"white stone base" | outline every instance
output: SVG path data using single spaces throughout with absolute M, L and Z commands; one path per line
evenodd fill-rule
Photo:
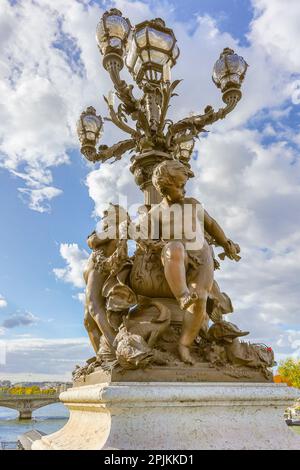
M 67 424 L 59 431 L 34 442 L 32 450 L 69 450 L 154 449 L 160 450 L 225 449 L 300 449 L 300 438 L 285 423 L 283 416 L 284 410 L 299 398 L 300 392 L 283 384 L 247 383 L 155 383 L 123 383 L 99 384 L 74 388 L 60 394 L 60 400 L 70 409 L 70 418 Z

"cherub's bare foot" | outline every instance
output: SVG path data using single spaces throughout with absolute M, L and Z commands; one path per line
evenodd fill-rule
M 184 363 L 192 365 L 196 363 L 195 362 L 193 358 L 191 357 L 190 352 L 188 347 L 181 344 L 178 345 L 178 350 L 180 358 Z
M 177 299 L 179 303 L 179 305 L 182 310 L 186 310 L 194 303 L 198 300 L 198 296 L 196 292 L 191 292 L 193 293 L 185 293 L 184 295 Z

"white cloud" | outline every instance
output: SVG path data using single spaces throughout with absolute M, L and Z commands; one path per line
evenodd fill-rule
M 127 160 L 123 161 L 121 160 L 113 164 L 102 164 L 98 170 L 95 170 L 89 173 L 87 177 L 86 183 L 88 187 L 90 197 L 92 198 L 95 204 L 95 215 L 101 217 L 104 209 L 106 209 L 109 203 L 117 203 L 121 205 L 125 208 L 130 206 L 135 203 L 139 203 L 140 206 L 143 202 L 143 197 L 142 193 L 134 182 L 134 178 L 129 169 L 130 165 Z
M 93 354 L 88 339 L 83 337 L 75 338 L 49 339 L 37 337 L 31 337 L 29 338 L 16 338 L 5 341 L 6 357 L 6 363 L 1 366 L 1 377 L 13 378 L 15 380 L 33 380 L 36 376 L 40 381 L 47 377 L 45 380 L 70 380 L 72 371 L 77 363 L 81 364 Z
M 28 326 L 36 323 L 39 319 L 39 318 L 34 315 L 30 312 L 19 312 L 11 315 L 3 321 L 1 326 L 7 329 L 9 329 L 21 326 Z
M 27 195 L 30 208 L 41 212 L 48 209 L 47 202 L 62 193 L 53 185 L 52 168 L 69 162 L 68 150 L 78 146 L 75 134 L 76 120 L 80 112 L 100 91 L 97 87 L 96 77 L 99 65 L 98 53 L 94 37 L 90 32 L 95 29 L 101 10 L 95 5 L 86 9 L 84 3 L 71 0 L 45 0 L 18 2 L 12 6 L 8 0 L 2 0 L 0 6 L 1 53 L 0 72 L 2 79 L 0 86 L 0 116 L 1 120 L 0 141 L 0 165 L 24 181 L 26 187 L 19 190 Z
M 55 276 L 59 279 L 65 282 L 70 283 L 76 287 L 80 288 L 84 286 L 83 273 L 88 257 L 88 253 L 84 250 L 80 249 L 77 244 L 73 243 L 73 244 L 62 243 L 60 246 L 60 253 L 66 264 L 66 268 L 57 268 L 53 269 Z
M 273 61 L 295 73 L 299 73 L 300 57 L 300 52 L 298 46 L 300 39 L 300 32 L 299 28 L 300 18 L 299 0 L 289 0 L 287 3 L 280 0 L 252 0 L 255 10 L 255 18 L 252 24 L 251 32 L 249 36 L 250 40 L 265 50 L 271 56 Z
M 20 188 L 18 189 L 22 196 L 28 203 L 29 208 L 42 213 L 45 212 L 49 212 L 51 208 L 49 203 L 53 198 L 61 194 L 64 191 L 54 187 L 48 186 L 38 189 Z
M 0 294 L 0 308 L 5 308 L 7 306 L 7 302 L 5 298 Z
M 0 366 L 5 365 L 6 361 L 6 345 L 5 341 L 0 340 Z M 3 329 L 0 328 L 0 337 L 3 333 Z
M 85 302 L 86 297 L 85 292 L 79 292 L 81 293 L 76 293 L 78 294 L 71 296 L 75 299 L 80 301 L 78 302 L 81 302 L 83 305 Z

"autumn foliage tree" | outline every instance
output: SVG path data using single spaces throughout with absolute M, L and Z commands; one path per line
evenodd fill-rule
M 2 387 L 0 387 L 0 394 L 2 393 L 13 395 L 53 395 L 57 393 L 57 391 L 54 387 L 43 389 L 35 385 L 31 386 L 25 386 L 27 387 L 22 386 Z
M 300 359 L 296 360 L 291 358 L 286 359 L 286 360 L 281 362 L 278 369 L 278 372 L 281 378 L 290 385 L 294 387 L 300 388 Z

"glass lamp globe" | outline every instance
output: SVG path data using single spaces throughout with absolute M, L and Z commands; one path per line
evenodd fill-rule
M 77 123 L 77 132 L 78 136 L 81 146 L 81 151 L 89 160 L 93 160 L 96 153 L 96 146 L 101 136 L 103 128 L 103 122 L 101 116 L 96 116 L 96 110 L 92 107 L 87 107 L 86 111 L 82 112 L 80 118 Z
M 180 159 L 187 161 L 189 160 L 193 151 L 194 147 L 195 144 L 194 139 L 190 139 L 190 140 L 183 142 L 180 145 Z
M 183 163 L 189 166 L 189 162 L 192 155 L 195 143 L 193 138 L 190 139 L 179 143 L 176 148 L 174 154 L 175 159 L 177 159 Z
M 174 66 L 179 55 L 179 51 L 174 33 L 171 29 L 166 27 L 162 19 L 158 18 L 150 21 L 145 21 L 135 26 L 135 28 L 132 32 L 128 42 L 128 47 L 126 59 L 126 65 L 138 84 L 143 80 L 150 81 L 158 81 L 163 77 L 164 69 Z
M 112 9 L 104 13 L 100 21 L 97 26 L 96 33 L 96 38 L 101 54 L 105 55 L 106 53 L 110 52 L 114 52 L 122 56 L 124 54 L 128 37 L 131 30 L 131 25 L 128 19 L 123 17 L 121 12 L 116 9 Z
M 213 81 L 218 88 L 220 88 L 223 93 L 232 88 L 239 89 L 244 79 L 248 66 L 248 65 L 242 57 L 236 54 L 233 50 L 229 48 L 225 48 L 216 62 L 213 69 L 213 73 L 212 77 Z

